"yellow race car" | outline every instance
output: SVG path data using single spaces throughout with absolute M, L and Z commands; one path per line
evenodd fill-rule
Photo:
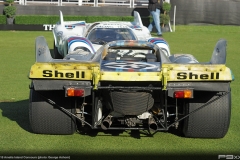
M 167 131 L 171 128 L 182 131 L 186 137 L 203 138 L 221 138 L 225 136 L 229 127 L 231 111 L 231 93 L 230 84 L 233 79 L 232 71 L 225 65 L 226 59 L 226 42 L 223 38 L 217 42 L 209 62 L 200 63 L 192 55 L 186 54 L 173 54 L 168 56 L 164 53 L 164 49 L 150 41 L 128 40 L 113 41 L 101 46 L 94 55 L 93 53 L 86 51 L 68 54 L 64 59 L 53 59 L 44 37 L 37 37 L 36 42 L 36 61 L 31 67 L 29 74 L 29 78 L 31 79 L 29 113 L 31 126 L 34 133 L 47 134 L 72 134 L 78 129 L 80 130 L 86 127 L 93 129 L 112 130 L 147 130 L 149 134 L 153 134 L 159 131 Z

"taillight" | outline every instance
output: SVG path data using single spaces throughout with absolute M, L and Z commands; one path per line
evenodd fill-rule
M 193 94 L 192 96 L 192 90 L 178 90 L 180 91 L 175 91 L 174 93 L 174 97 L 177 98 L 192 98 Z
M 74 88 L 67 88 L 67 93 L 65 94 L 69 97 L 83 97 L 84 95 L 84 89 Z
M 175 91 L 174 93 L 174 97 L 177 98 L 183 98 L 184 96 L 184 91 Z

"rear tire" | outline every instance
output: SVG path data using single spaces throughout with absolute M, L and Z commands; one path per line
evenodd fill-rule
M 230 122 L 231 112 L 231 92 L 228 92 L 230 93 L 213 102 L 201 109 L 192 114 L 184 120 L 183 132 L 186 137 L 197 138 L 223 138 L 226 134 L 228 130 Z M 200 107 L 206 103 L 222 95 L 222 93 L 212 92 L 196 92 L 194 96 L 195 97 L 199 97 L 189 101 L 189 102 L 186 106 L 186 114 L 187 114 L 191 112 Z
M 73 112 L 74 108 L 71 104 L 70 100 L 65 98 L 61 95 L 59 91 L 51 92 L 37 92 L 33 89 L 30 89 L 29 115 L 31 128 L 34 133 L 45 134 L 50 134 L 63 135 L 72 134 L 76 131 L 75 124 L 75 119 L 58 108 L 47 102 L 39 93 L 43 94 L 48 98 L 54 101 L 58 104 L 66 109 L 71 112 Z

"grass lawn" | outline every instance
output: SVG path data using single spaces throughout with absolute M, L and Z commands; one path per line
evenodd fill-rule
M 0 158 L 6 156 L 5 159 L 10 156 L 25 156 L 25 159 L 31 156 L 46 156 L 45 159 L 55 158 L 47 156 L 57 156 L 58 159 L 64 159 L 58 156 L 71 156 L 64 158 L 78 159 L 83 160 L 92 158 L 99 159 L 103 159 L 101 156 L 106 156 L 104 159 L 124 159 L 132 158 L 141 159 L 190 159 L 188 158 L 196 159 L 200 158 L 209 159 L 218 159 L 218 155 L 240 155 L 240 125 L 238 120 L 240 113 L 239 101 L 240 85 L 238 80 L 240 77 L 238 66 L 239 60 L 239 44 L 240 26 L 176 26 L 176 31 L 171 33 L 169 32 L 163 34 L 165 40 L 167 40 L 170 46 L 171 53 L 189 53 L 194 55 L 200 62 L 206 62 L 210 60 L 214 48 L 217 41 L 222 38 L 226 39 L 228 43 L 227 54 L 227 65 L 233 72 L 236 80 L 231 84 L 232 92 L 232 112 L 230 128 L 226 136 L 221 139 L 196 139 L 186 138 L 167 132 L 159 132 L 152 137 L 149 136 L 142 131 L 123 131 L 119 132 L 115 131 L 103 132 L 92 131 L 87 134 L 81 133 L 76 133 L 73 135 L 43 135 L 33 134 L 29 126 L 28 109 L 29 83 L 28 74 L 30 67 L 35 61 L 35 38 L 38 36 L 45 36 L 51 50 L 53 47 L 53 36 L 51 31 L 39 32 L 11 31 L 0 31 L 0 107 Z M 35 159 L 41 157 L 31 157 Z

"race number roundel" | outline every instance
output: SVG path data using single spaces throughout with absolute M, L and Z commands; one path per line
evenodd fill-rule
M 156 69 L 160 67 L 156 64 L 154 64 L 143 62 L 128 62 L 124 61 L 126 62 L 108 62 L 104 64 L 103 65 L 104 69 L 109 70 L 128 70 L 130 69 L 142 71 L 140 70 L 158 70 Z

